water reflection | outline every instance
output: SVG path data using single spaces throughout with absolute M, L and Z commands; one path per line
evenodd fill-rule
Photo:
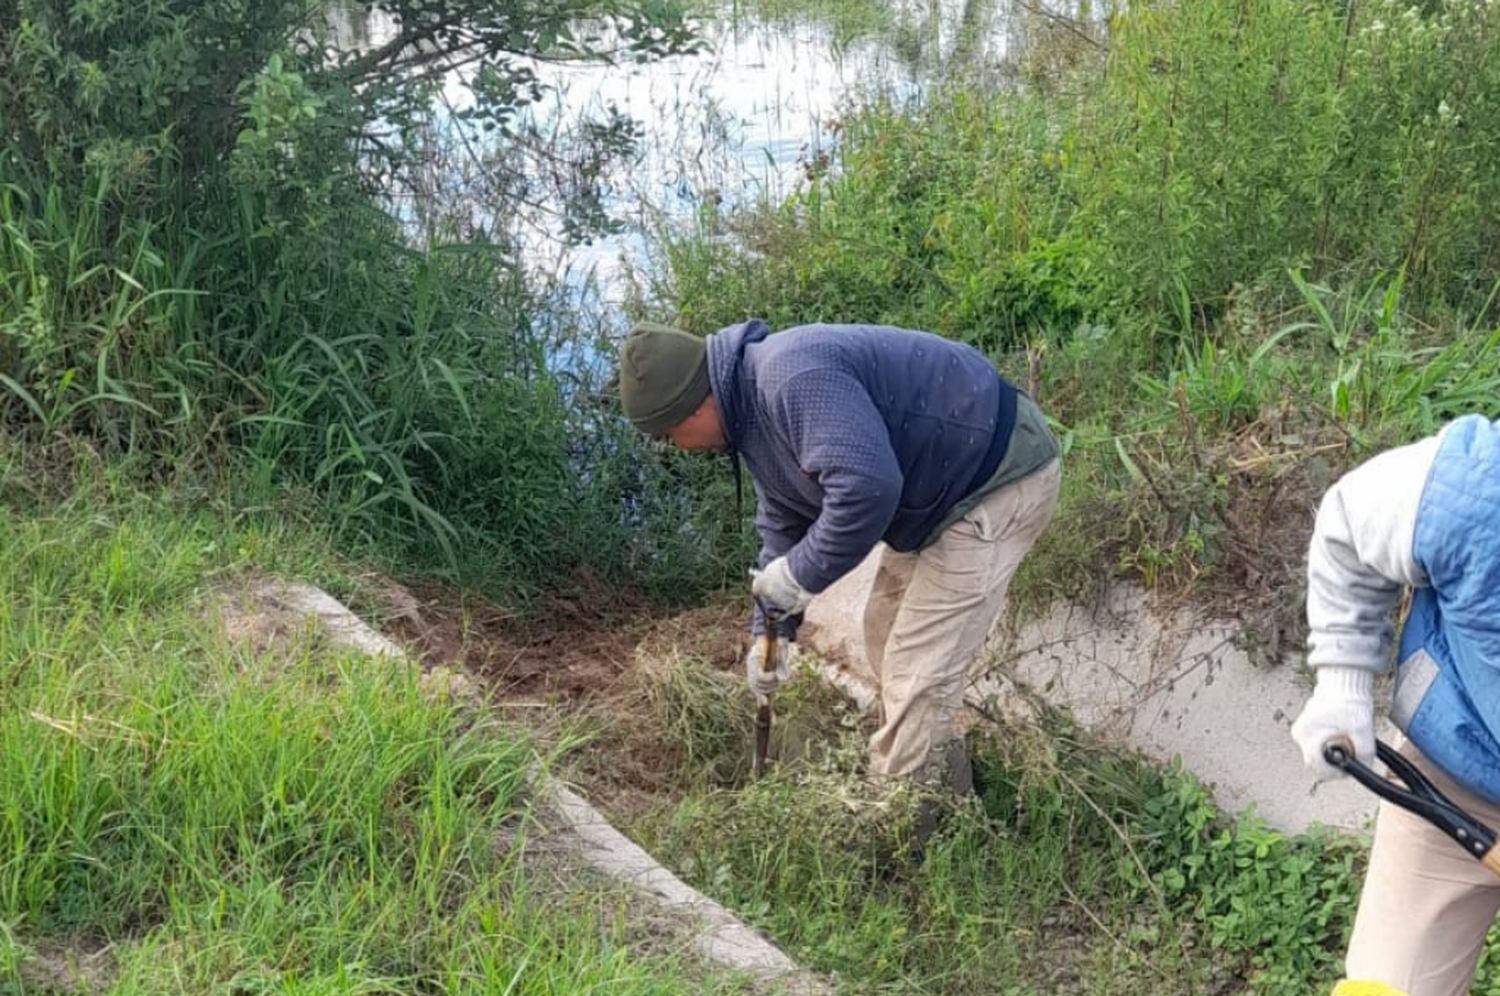
M 929 86 L 958 79 L 966 86 L 1015 85 L 1025 78 L 1021 55 L 1041 36 L 1063 30 L 1103 38 L 1101 15 L 1088 0 L 827 0 L 736 0 L 704 24 L 705 50 L 645 64 L 592 65 L 521 59 L 545 86 L 542 99 L 518 117 L 518 133 L 501 141 L 457 117 L 471 104 L 472 66 L 448 74 L 434 102 L 432 122 L 412 139 L 420 143 L 419 168 L 390 190 L 391 206 L 422 237 L 482 234 L 513 242 L 532 275 L 598 298 L 601 308 L 618 307 L 626 291 L 625 273 L 645 262 L 644 235 L 652 225 L 687 218 L 704 200 L 730 207 L 786 196 L 803 179 L 807 163 L 831 151 L 842 110 L 877 91 L 899 100 L 918 96 Z M 345 9 L 333 24 L 335 44 L 346 51 L 364 51 L 387 43 L 397 34 L 387 15 L 362 9 Z M 640 123 L 637 133 L 590 124 L 626 119 Z M 601 153 L 596 140 L 611 133 L 617 144 Z

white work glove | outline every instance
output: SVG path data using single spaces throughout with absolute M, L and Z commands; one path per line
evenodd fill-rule
M 1340 777 L 1344 773 L 1323 759 L 1323 747 L 1335 737 L 1347 737 L 1354 747 L 1356 759 L 1368 765 L 1374 765 L 1376 753 L 1375 746 L 1373 693 L 1374 673 L 1362 668 L 1332 665 L 1317 668 L 1317 678 L 1314 690 L 1291 729 L 1292 736 L 1301 750 L 1304 762 L 1319 781 Z
M 752 572 L 752 594 L 785 615 L 795 615 L 803 611 L 811 601 L 812 595 L 803 588 L 793 576 L 785 556 L 775 558 L 762 570 Z
M 777 639 L 776 646 L 774 668 L 770 670 L 764 670 L 765 648 L 765 641 L 757 636 L 746 656 L 745 664 L 748 683 L 752 691 L 759 697 L 768 697 L 784 682 L 788 680 L 790 675 L 790 663 L 795 651 L 795 645 L 784 639 Z

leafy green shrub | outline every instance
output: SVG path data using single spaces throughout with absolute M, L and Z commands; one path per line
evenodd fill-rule
M 588 400 L 598 384 L 564 360 L 579 332 L 525 276 L 509 233 L 519 179 L 499 166 L 464 212 L 435 196 L 416 213 L 394 205 L 445 154 L 430 104 L 432 89 L 454 52 L 482 61 L 460 126 L 489 132 L 505 165 L 521 146 L 511 118 L 540 86 L 526 59 L 536 54 L 598 57 L 576 27 L 581 18 L 612 26 L 621 51 L 643 60 L 695 45 L 678 6 L 577 0 L 548 5 L 381 3 L 391 43 L 354 49 L 334 41 L 334 21 L 375 11 L 367 4 L 99 0 L 72 11 L 34 0 L 0 7 L 0 422 L 37 444 L 66 433 L 141 474 L 164 477 L 194 489 L 232 487 L 245 504 L 313 495 L 348 542 L 519 598 L 583 570 L 617 577 L 636 569 L 649 589 L 677 596 L 718 582 L 717 559 L 742 541 L 717 499 L 683 502 L 641 505 L 666 493 L 664 468 Z M 633 126 L 622 119 L 582 130 L 599 158 L 628 154 Z M 570 186 L 570 232 L 598 212 L 591 186 Z
M 1091 748 L 1064 733 L 1050 741 L 1044 760 L 1023 751 L 984 750 L 977 773 L 986 812 L 1033 840 L 1064 840 L 1071 853 L 1107 854 L 1117 883 L 1125 883 L 1138 899 L 1162 904 L 1159 914 L 1195 924 L 1210 946 L 1244 965 L 1257 993 L 1301 994 L 1337 979 L 1343 943 L 1353 917 L 1359 843 L 1319 831 L 1290 837 L 1270 830 L 1251 813 L 1232 820 L 1218 810 L 1207 790 L 1178 766 L 1157 767 L 1123 755 Z M 1106 891 L 1119 886 L 1094 883 Z
M 1120 873 L 1143 886 L 1139 873 L 1143 867 L 1170 903 L 1179 905 L 1204 928 L 1205 939 L 1215 947 L 1237 953 L 1248 962 L 1257 993 L 1305 994 L 1312 980 L 1324 982 L 1338 978 L 1343 948 L 1355 907 L 1359 844 L 1324 832 L 1289 836 L 1271 830 L 1250 813 L 1232 822 L 1224 820 L 1204 788 L 1179 770 L 1145 801 L 1130 827 L 1144 845 L 1136 849 L 1143 863 L 1121 862 Z
M 1108 57 L 1074 61 L 1069 88 L 1046 92 L 966 81 L 967 90 L 941 86 L 901 104 L 878 94 L 844 113 L 833 169 L 811 170 L 804 188 L 751 223 L 728 222 L 746 259 L 721 242 L 704 254 L 674 244 L 671 295 L 704 327 L 754 313 L 773 321 L 878 320 L 923 327 L 1003 350 L 1039 337 L 1067 337 L 1083 324 L 1131 318 L 1137 332 L 1156 336 L 1164 323 L 1189 340 L 1232 308 L 1235 291 L 1304 266 L 1316 276 L 1405 272 L 1406 291 L 1422 308 L 1475 310 L 1491 289 L 1499 209 L 1490 162 L 1500 137 L 1500 69 L 1488 55 L 1500 16 L 1493 5 L 1467 0 L 1426 11 L 1402 3 L 1310 4 L 1287 0 L 1209 0 L 1203 3 L 1134 3 L 1110 16 Z
M 838 170 L 812 174 L 804 188 L 784 203 L 726 223 L 733 242 L 713 233 L 725 221 L 711 216 L 694 232 L 664 235 L 662 247 L 669 274 L 658 292 L 670 298 L 685 322 L 707 328 L 746 314 L 760 315 L 776 326 L 812 321 L 882 322 L 937 331 L 995 351 L 1012 348 L 1039 330 L 1065 334 L 1109 304 L 1093 240 L 1063 233 L 1068 193 L 1047 135 L 1053 126 L 1045 105 L 1017 98 L 996 113 L 979 94 L 955 88 L 938 88 L 926 104 L 878 99 L 846 116 L 841 123 Z
M 953 993 L 1046 992 L 1066 978 L 1080 991 L 1199 993 L 1210 990 L 1298 996 L 1328 988 L 1336 977 L 1353 910 L 1362 847 L 1359 842 L 1318 832 L 1292 836 L 1271 832 L 1250 813 L 1234 819 L 1220 812 L 1205 788 L 1176 766 L 1163 766 L 1099 745 L 1054 715 L 1036 729 L 1013 726 L 970 740 L 979 800 L 954 812 L 915 860 L 900 857 L 911 814 L 899 796 L 867 784 L 858 774 L 864 739 L 849 732 L 829 755 L 776 768 L 767 778 L 731 791 L 694 792 L 675 809 L 638 820 L 636 827 L 653 851 L 708 893 L 732 905 L 815 968 L 838 972 L 853 990 L 936 984 Z

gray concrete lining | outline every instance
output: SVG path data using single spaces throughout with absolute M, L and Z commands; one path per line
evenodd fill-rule
M 583 799 L 564 786 L 544 779 L 541 783 L 551 808 L 565 819 L 581 844 L 580 852 L 584 860 L 595 869 L 623 881 L 667 907 L 690 915 L 696 926 L 691 940 L 696 951 L 711 963 L 744 972 L 756 978 L 777 983 L 781 991 L 810 995 L 830 991 L 820 982 L 803 971 L 786 955 L 736 918 L 732 913 L 687 885 L 619 831 Z

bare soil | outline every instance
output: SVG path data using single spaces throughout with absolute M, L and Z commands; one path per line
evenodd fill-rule
M 505 608 L 435 584 L 413 590 L 390 584 L 383 593 L 391 611 L 375 624 L 390 636 L 408 647 L 424 667 L 440 665 L 456 666 L 485 683 L 494 698 L 504 700 L 541 700 L 565 707 L 612 691 L 626 672 L 645 621 L 633 606 L 617 607 L 606 591 L 591 592 L 575 599 L 552 598 L 525 620 Z
M 406 646 L 425 670 L 447 666 L 480 683 L 482 697 L 496 710 L 545 737 L 566 720 L 578 720 L 593 732 L 589 748 L 568 759 L 567 778 L 580 783 L 591 801 L 615 813 L 634 812 L 677 796 L 681 788 L 674 783 L 675 756 L 656 731 L 646 728 L 638 664 L 674 656 L 692 656 L 725 673 L 737 670 L 748 641 L 750 614 L 744 599 L 724 599 L 673 615 L 638 598 L 624 597 L 599 583 L 570 598 L 553 597 L 524 617 L 473 595 L 435 584 L 412 588 L 386 582 L 380 589 L 381 617 L 371 621 L 388 636 Z
M 475 596 L 434 584 L 412 589 L 389 583 L 381 593 L 389 611 L 376 624 L 385 633 L 408 647 L 425 669 L 439 665 L 458 666 L 485 683 L 494 702 L 544 701 L 558 709 L 574 709 L 611 700 L 625 693 L 636 656 L 674 648 L 729 670 L 738 660 L 749 625 L 749 609 L 724 602 L 667 616 L 641 599 L 621 600 L 600 583 L 599 588 L 570 598 L 552 597 L 525 617 Z

